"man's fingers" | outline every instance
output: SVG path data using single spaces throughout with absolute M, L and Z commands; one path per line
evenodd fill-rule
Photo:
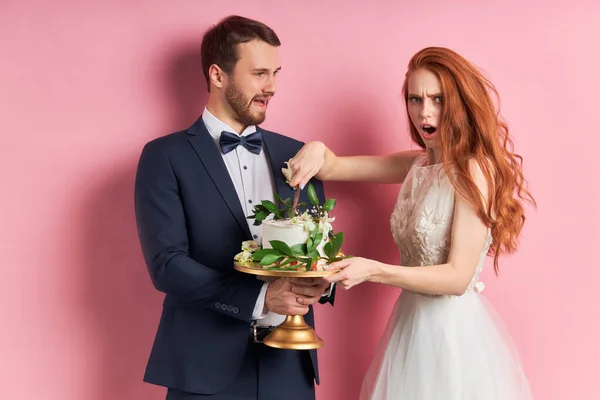
M 313 297 L 320 296 L 322 293 L 322 289 L 317 286 L 313 286 L 309 287 L 305 286 L 299 286 L 295 285 L 291 287 L 291 291 L 296 294 L 301 295 L 308 297 Z
M 289 278 L 289 282 L 297 285 L 304 286 L 314 286 L 318 284 L 322 280 L 319 278 L 301 278 L 295 277 L 297 278 L 291 277 L 293 278 Z
M 289 308 L 286 314 L 289 315 L 303 315 L 307 313 L 308 313 L 309 309 L 307 305 L 297 305 L 299 306 L 289 307 Z
M 298 297 L 296 301 L 300 304 L 307 306 L 316 304 L 319 301 L 320 297 L 320 296 L 316 297 Z

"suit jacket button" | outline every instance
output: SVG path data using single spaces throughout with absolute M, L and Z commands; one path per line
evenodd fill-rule
M 227 311 L 232 312 L 234 308 L 234 307 L 230 305 L 228 306 L 227 307 Z
M 225 304 L 221 304 L 221 310 L 226 311 L 227 309 L 227 305 Z
M 221 303 L 217 302 L 216 301 L 215 306 L 216 308 L 220 309 L 221 307 Z
M 233 309 L 233 313 L 236 314 L 240 313 L 239 312 L 239 308 L 235 307 Z

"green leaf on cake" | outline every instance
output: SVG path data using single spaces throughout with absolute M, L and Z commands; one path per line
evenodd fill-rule
M 314 241 L 315 241 L 317 236 L 319 233 L 319 228 L 318 223 L 312 231 L 311 230 L 310 236 L 313 240 Z
M 315 238 L 309 238 L 309 241 L 311 241 L 310 247 L 307 241 L 307 253 L 313 253 L 317 248 L 320 243 L 321 243 L 323 236 L 321 233 L 317 234 Z
M 268 265 L 272 264 L 278 260 L 281 256 L 282 255 L 274 254 L 268 254 L 264 256 L 260 262 L 261 265 Z
M 336 204 L 336 200 L 334 199 L 329 199 L 324 203 L 323 208 L 326 211 L 330 211 L 334 208 Z
M 278 193 L 274 193 L 274 199 L 275 199 L 277 204 L 280 205 L 284 205 L 288 207 L 291 207 L 292 205 L 292 200 L 288 198 L 284 200 L 285 199 L 282 199 Z
M 279 267 L 282 268 L 287 265 L 295 261 L 297 261 L 293 258 L 289 258 L 289 257 L 283 261 L 279 264 Z M 293 267 L 295 267 L 294 265 Z
M 267 255 L 273 254 L 279 256 L 282 254 L 277 250 L 275 249 L 261 249 L 252 254 L 253 259 L 259 261 L 260 261 Z
M 289 256 L 293 256 L 294 255 L 292 250 L 285 242 L 277 240 L 271 240 L 269 242 L 273 248 L 281 253 Z
M 300 261 L 305 263 L 309 263 L 311 260 L 312 254 L 308 253 L 307 256 L 303 256 L 295 257 Z
M 301 243 L 299 244 L 298 244 L 291 246 L 291 250 L 296 254 L 305 256 L 307 253 L 307 247 L 306 243 Z
M 277 204 L 284 204 L 284 202 L 278 193 L 274 193 L 274 198 Z
M 335 257 L 335 253 L 333 253 L 333 249 L 334 250 L 332 242 L 327 242 L 324 247 L 324 252 L 326 256 L 330 261 L 334 259 Z
M 323 235 L 322 233 L 318 233 L 315 238 L 314 241 L 314 242 L 316 245 L 317 246 L 321 243 L 323 239 Z
M 310 236 L 307 240 L 306 244 L 307 248 L 307 253 L 310 253 L 314 250 L 311 250 L 314 243 L 314 241 Z
M 319 200 L 316 192 L 312 184 L 310 184 L 308 185 L 307 194 L 308 198 L 312 205 L 317 206 L 319 205 Z
M 257 213 L 255 219 L 258 221 L 262 222 L 269 214 L 269 212 L 261 211 Z
M 261 203 L 264 208 L 271 213 L 277 213 L 279 210 L 277 206 L 272 202 L 268 200 L 263 200 Z
M 332 253 L 335 257 L 338 254 L 342 246 L 344 240 L 344 236 L 343 232 L 339 232 L 333 236 L 331 241 L 332 245 Z

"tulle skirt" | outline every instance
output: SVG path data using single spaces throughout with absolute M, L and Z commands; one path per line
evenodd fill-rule
M 459 297 L 430 297 L 404 291 L 398 298 L 376 354 L 364 380 L 360 396 L 362 400 L 532 400 L 530 388 L 511 340 L 502 323 L 487 300 L 477 293 L 469 292 Z

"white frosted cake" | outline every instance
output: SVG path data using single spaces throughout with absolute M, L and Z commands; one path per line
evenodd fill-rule
M 328 213 L 335 205 L 335 199 L 328 200 L 321 206 L 314 188 L 310 183 L 308 189 L 308 198 L 312 205 L 303 212 L 297 210 L 290 199 L 282 200 L 279 196 L 275 196 L 277 204 L 265 200 L 254 206 L 254 214 L 247 219 L 255 219 L 254 226 L 261 225 L 262 235 L 260 244 L 253 240 L 243 241 L 242 246 L 242 251 L 233 258 L 237 266 L 257 268 L 302 271 L 321 271 L 331 262 L 337 261 L 345 257 L 340 251 L 343 240 L 343 233 L 333 234 L 332 223 L 335 219 L 329 217 Z M 303 204 L 297 203 L 298 207 Z
M 267 220 L 262 223 L 262 248 L 272 248 L 270 240 L 279 240 L 291 247 L 297 244 L 305 244 L 310 236 L 309 230 L 314 229 L 315 225 L 312 221 L 310 221 L 297 217 L 292 219 L 276 220 Z M 328 234 L 331 229 L 331 223 L 323 223 L 319 230 L 323 234 L 323 238 L 317 247 L 318 253 L 324 256 L 324 247 L 328 240 Z
M 270 241 L 273 240 L 277 240 L 282 241 L 291 247 L 293 245 L 306 243 L 310 235 L 310 233 L 305 229 L 304 224 L 293 223 L 289 218 L 285 220 L 272 220 L 264 221 L 261 226 L 262 228 L 262 248 L 272 248 Z

